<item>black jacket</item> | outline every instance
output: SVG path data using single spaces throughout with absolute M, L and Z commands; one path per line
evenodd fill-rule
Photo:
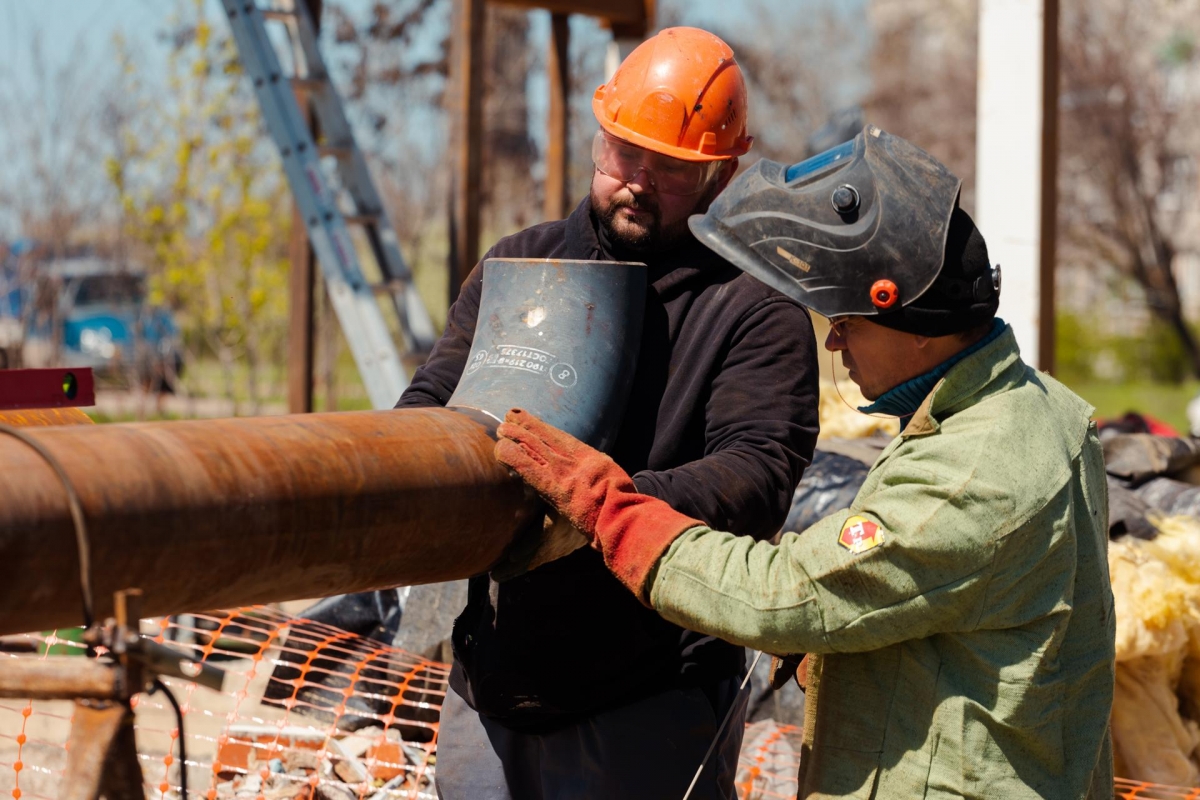
M 648 260 L 650 282 L 641 348 L 623 424 L 611 454 L 634 478 L 637 488 L 718 529 L 765 539 L 777 532 L 788 510 L 792 493 L 813 453 L 818 427 L 818 372 L 812 323 L 802 307 L 733 267 L 693 239 L 659 257 L 632 257 L 601 242 L 586 199 L 566 220 L 542 224 L 501 240 L 484 257 Z M 703 686 L 744 669 L 743 648 L 684 630 L 658 617 L 610 575 L 597 552 L 587 548 L 501 584 L 484 575 L 471 580 L 467 610 L 456 620 L 453 638 L 456 662 L 450 681 L 475 709 L 517 729 L 542 730 L 685 682 Z M 445 405 L 452 393 L 469 356 L 482 288 L 481 267 L 475 267 L 450 310 L 445 332 L 397 407 Z

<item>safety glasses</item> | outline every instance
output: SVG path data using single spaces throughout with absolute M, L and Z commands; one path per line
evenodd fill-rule
M 659 154 L 616 138 L 601 130 L 596 133 L 593 141 L 592 156 L 595 167 L 606 175 L 622 182 L 632 181 L 640 172 L 645 171 L 647 179 L 657 192 L 672 195 L 692 195 L 700 192 L 707 187 L 720 168 L 721 161 L 690 162 Z
M 841 340 L 845 340 L 851 323 L 854 318 L 847 316 L 843 316 L 826 319 L 834 336 Z

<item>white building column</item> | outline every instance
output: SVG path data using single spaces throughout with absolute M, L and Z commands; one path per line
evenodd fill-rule
M 605 64 L 605 81 L 609 80 L 623 61 L 643 40 L 622 36 L 611 39 L 607 46 Z
M 978 55 L 976 221 L 987 242 L 991 261 L 1002 266 L 1003 284 L 999 314 L 1012 325 L 1026 363 L 1052 371 L 1054 358 L 1054 285 L 1058 76 L 1058 0 L 980 0 Z

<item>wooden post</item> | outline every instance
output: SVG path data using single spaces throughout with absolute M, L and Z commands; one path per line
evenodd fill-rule
M 453 27 L 456 53 L 453 59 L 451 101 L 456 135 L 455 174 L 450 194 L 449 302 L 455 301 L 460 287 L 480 257 L 480 220 L 483 131 L 483 79 L 485 0 L 456 0 Z M 616 36 L 626 39 L 627 48 L 644 37 L 654 16 L 655 0 L 497 0 L 509 4 L 549 10 L 552 14 L 552 39 L 550 57 L 551 94 L 544 210 L 547 218 L 562 218 L 569 209 L 568 152 L 569 63 L 567 53 L 569 38 L 567 14 L 578 13 L 600 16 L 610 24 Z
M 287 372 L 289 413 L 309 413 L 313 411 L 314 317 L 315 260 L 307 235 L 304 221 L 293 201 L 292 226 L 289 245 L 291 264 L 289 276 L 289 314 Z M 304 90 L 297 90 L 298 95 L 304 94 Z
M 449 284 L 450 303 L 456 299 L 460 287 L 479 258 L 481 189 L 483 134 L 483 82 L 485 0 L 457 0 L 457 43 L 459 50 L 456 60 L 459 102 L 457 110 L 458 146 L 454 193 L 454 210 L 451 272 Z
M 1042 86 L 1042 105 L 1040 241 L 1039 348 L 1038 367 L 1053 374 L 1056 369 L 1056 321 L 1055 280 L 1057 229 L 1058 108 L 1059 104 L 1059 0 L 1044 0 L 1042 37 L 1043 59 Z
M 291 266 L 289 276 L 289 314 L 287 372 L 289 413 L 309 413 L 313 411 L 314 333 L 314 297 L 316 266 L 314 254 L 310 245 L 304 220 L 294 200 L 289 246 Z M 297 86 L 295 92 L 297 101 L 315 138 L 317 133 L 307 91 Z M 319 33 L 323 0 L 305 0 L 315 28 Z
M 549 88 L 548 120 L 546 162 L 546 174 L 544 186 L 544 217 L 548 220 L 564 219 L 570 208 L 568 179 L 569 171 L 569 95 L 570 91 L 569 50 L 569 16 L 564 13 L 552 13 L 551 18 L 551 37 L 547 65 Z

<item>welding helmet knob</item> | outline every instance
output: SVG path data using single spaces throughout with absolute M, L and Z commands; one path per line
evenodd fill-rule
M 871 288 L 871 302 L 878 308 L 882 310 L 891 308 L 898 301 L 898 289 L 896 285 L 893 281 L 886 279 L 882 279 L 876 281 Z
M 860 197 L 858 192 L 852 185 L 844 184 L 836 188 L 831 197 L 831 201 L 834 208 L 839 214 L 844 215 L 850 214 L 858 209 L 860 204 Z

